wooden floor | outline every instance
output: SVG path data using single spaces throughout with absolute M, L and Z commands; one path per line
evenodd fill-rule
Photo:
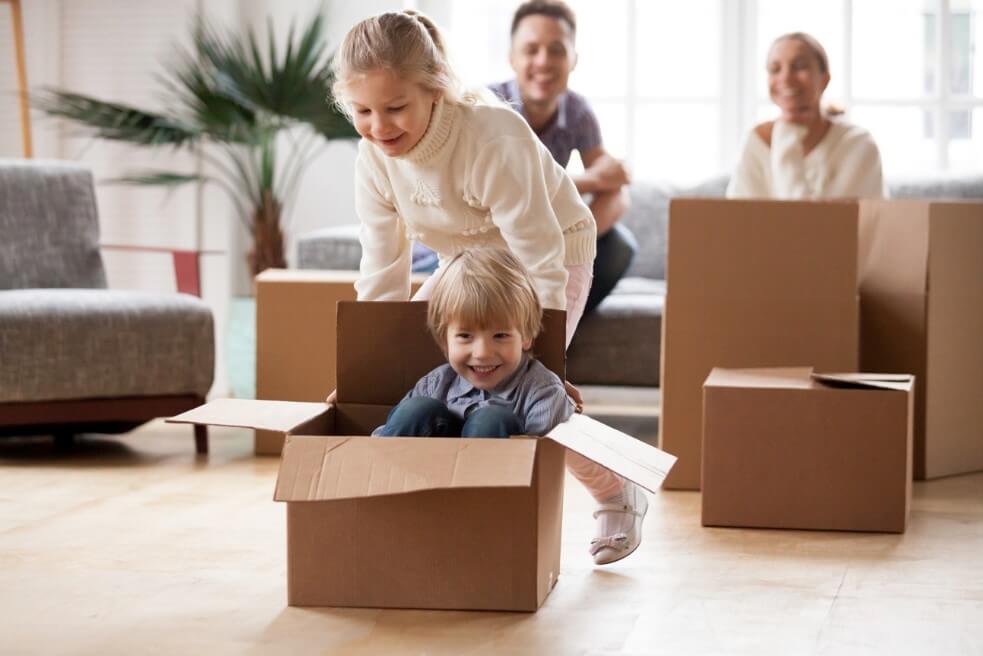
M 590 500 L 574 481 L 568 481 L 561 578 L 542 610 L 534 614 L 310 609 L 285 607 L 284 507 L 271 501 L 277 461 L 251 456 L 251 436 L 244 430 L 213 430 L 211 457 L 196 459 L 189 428 L 154 423 L 124 438 L 91 438 L 68 453 L 58 453 L 45 441 L 0 441 L 0 654 L 524 654 L 983 654 L 983 474 L 916 484 L 911 526 L 904 536 L 700 528 L 698 493 L 664 492 L 653 499 L 640 551 L 610 568 L 595 568 L 585 552 L 591 529 Z

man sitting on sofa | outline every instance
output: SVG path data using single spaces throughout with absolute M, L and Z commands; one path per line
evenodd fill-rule
M 573 11 L 561 0 L 530 0 L 517 7 L 511 26 L 510 63 L 516 75 L 515 79 L 491 86 L 491 90 L 521 113 L 560 166 L 567 167 L 573 150 L 578 150 L 585 169 L 583 175 L 571 176 L 579 192 L 590 195 L 590 207 L 597 223 L 598 238 L 593 281 L 585 312 L 591 311 L 610 293 L 627 270 L 637 249 L 637 244 L 631 232 L 618 222 L 627 208 L 629 175 L 623 164 L 607 153 L 603 146 L 597 118 L 584 97 L 567 89 L 568 78 L 578 61 L 575 48 L 576 20 Z

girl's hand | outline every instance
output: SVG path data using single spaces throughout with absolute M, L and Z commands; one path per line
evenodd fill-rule
M 337 391 L 333 390 L 325 399 L 325 403 L 329 405 L 333 405 L 337 403 Z

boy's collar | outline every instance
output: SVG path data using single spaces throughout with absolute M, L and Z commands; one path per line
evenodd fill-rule
M 454 398 L 467 395 L 476 389 L 480 392 L 485 392 L 490 395 L 501 396 L 509 393 L 517 387 L 522 375 L 529 366 L 532 359 L 528 351 L 524 351 L 519 364 L 509 377 L 504 380 L 495 388 L 491 390 L 479 390 L 475 387 L 462 376 L 457 375 L 456 379 L 452 384 L 449 391 L 450 395 Z

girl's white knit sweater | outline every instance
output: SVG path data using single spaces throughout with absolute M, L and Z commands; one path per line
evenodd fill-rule
M 566 265 L 592 264 L 596 250 L 596 223 L 565 171 L 556 163 L 522 117 L 507 106 L 457 104 L 437 101 L 425 136 L 402 157 L 391 158 L 365 139 L 360 142 L 356 168 L 356 210 L 361 222 L 362 257 L 357 291 L 359 300 L 408 300 L 410 293 L 411 241 L 419 241 L 437 252 L 442 262 L 467 248 L 498 246 L 509 248 L 530 272 L 544 307 L 565 309 Z

